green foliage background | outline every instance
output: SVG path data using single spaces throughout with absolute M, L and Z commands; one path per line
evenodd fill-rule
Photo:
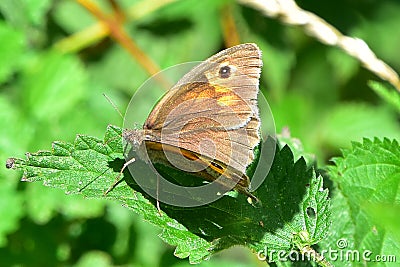
M 162 68 L 189 61 L 203 60 L 224 48 L 223 10 L 230 6 L 241 42 L 256 42 L 263 52 L 264 65 L 260 87 L 270 103 L 278 132 L 287 126 L 292 136 L 300 139 L 306 151 L 314 154 L 319 166 L 325 166 L 333 156 L 341 155 L 340 149 L 351 147 L 351 142 L 375 137 L 400 140 L 398 93 L 374 90 L 368 86 L 369 79 L 379 80 L 352 58 L 336 48 L 328 47 L 309 37 L 300 29 L 263 16 L 259 11 L 228 1 L 212 1 L 182 0 L 163 4 L 157 8 L 159 1 L 117 1 L 129 15 L 124 27 L 143 51 Z M 122 125 L 122 119 L 101 94 L 106 93 L 123 111 L 136 89 L 149 77 L 141 65 L 132 58 L 125 49 L 109 38 L 91 42 L 90 33 L 84 37 L 87 43 L 66 38 L 97 23 L 96 19 L 75 1 L 25 0 L 7 0 L 0 3 L 0 161 L 4 162 L 11 156 L 23 158 L 25 152 L 49 149 L 53 140 L 73 141 L 78 133 L 102 137 L 107 124 Z M 60 265 L 101 266 L 118 265 L 141 266 L 189 266 L 187 259 L 181 260 L 173 256 L 174 248 L 165 244 L 157 236 L 160 231 L 117 203 L 96 199 L 87 200 L 79 196 L 66 196 L 62 190 L 49 190 L 38 183 L 20 183 L 20 174 L 1 168 L 0 191 L 0 266 L 8 266 L 17 263 L 28 266 L 53 266 Z M 363 1 L 340 0 L 336 1 L 297 1 L 300 6 L 319 15 L 347 35 L 361 38 L 367 42 L 376 54 L 395 69 L 400 70 L 399 46 L 400 2 L 387 0 Z M 235 247 L 213 257 L 201 266 L 264 266 L 256 257 L 246 248 Z M 398 212 L 399 206 L 386 206 L 372 200 L 355 213 L 353 220 L 364 220 L 367 209 L 378 225 L 388 225 L 390 231 L 399 235 L 400 231 L 389 211 Z M 332 210 L 356 209 L 362 194 L 345 200 L 338 196 Z M 104 10 L 111 11 L 108 1 L 95 0 Z M 345 160 L 335 160 L 338 173 L 342 173 Z M 341 182 L 339 177 L 331 177 L 334 182 Z M 399 198 L 395 196 L 395 203 L 399 204 Z

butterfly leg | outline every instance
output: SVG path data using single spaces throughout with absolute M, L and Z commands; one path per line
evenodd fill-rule
M 119 173 L 115 182 L 108 188 L 104 194 L 106 197 L 108 193 L 109 193 L 118 185 L 125 179 L 123 178 L 119 178 L 122 176 L 125 169 L 137 159 L 133 158 L 126 162 L 125 162 Z M 159 200 L 158 202 L 159 188 L 159 179 L 157 176 L 157 190 L 156 192 L 157 196 L 156 205 L 159 215 L 162 216 L 160 205 Z
M 126 162 L 125 162 L 119 173 L 117 177 L 116 182 L 115 182 L 108 188 L 104 194 L 106 197 L 108 193 L 109 193 L 119 184 L 125 179 L 119 177 L 123 176 L 123 171 L 131 164 L 137 159 L 133 158 Z

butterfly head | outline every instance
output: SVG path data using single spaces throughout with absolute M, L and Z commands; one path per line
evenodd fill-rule
M 143 143 L 144 139 L 144 137 L 143 130 L 139 129 L 125 129 L 122 135 L 124 140 L 128 143 L 132 145 L 133 149 L 137 148 Z

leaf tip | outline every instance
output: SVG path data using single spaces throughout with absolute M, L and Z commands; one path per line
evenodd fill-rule
M 7 169 L 15 169 L 16 164 L 16 160 L 18 159 L 14 158 L 8 158 L 6 161 L 6 165 L 5 165 Z

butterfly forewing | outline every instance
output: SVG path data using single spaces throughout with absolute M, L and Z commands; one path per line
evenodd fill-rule
M 260 143 L 260 123 L 257 102 L 259 80 L 262 63 L 261 58 L 261 52 L 255 44 L 243 44 L 225 50 L 211 57 L 194 68 L 185 75 L 167 92 L 153 109 L 145 122 L 142 130 L 124 130 L 124 137 L 127 143 L 137 148 L 145 148 L 146 154 L 138 153 L 146 160 L 150 157 L 151 161 L 168 164 L 181 170 L 195 173 L 206 180 L 216 182 L 229 190 L 234 188 L 252 198 L 257 199 L 248 191 L 249 179 L 246 174 L 246 168 L 254 159 L 254 148 Z

